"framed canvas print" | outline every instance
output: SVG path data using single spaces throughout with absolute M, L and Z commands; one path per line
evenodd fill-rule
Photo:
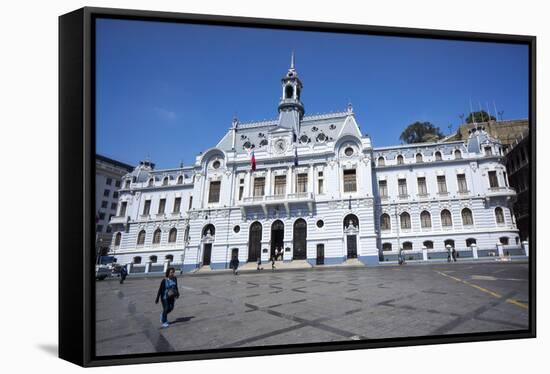
M 84 8 L 59 17 L 60 67 L 59 318 L 60 357 L 83 366 L 92 366 L 505 339 L 535 337 L 535 37 L 432 30 L 96 8 Z

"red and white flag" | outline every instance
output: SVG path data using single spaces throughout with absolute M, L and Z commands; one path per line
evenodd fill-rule
M 254 171 L 256 170 L 256 161 L 254 153 L 254 151 L 252 151 L 251 162 L 251 170 Z

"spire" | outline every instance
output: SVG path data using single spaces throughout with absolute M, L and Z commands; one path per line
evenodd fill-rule
M 290 66 L 286 74 L 281 80 L 282 86 L 282 96 L 278 106 L 279 116 L 279 126 L 285 128 L 292 129 L 296 138 L 298 136 L 300 127 L 300 122 L 304 114 L 304 107 L 301 101 L 301 96 L 302 84 L 295 69 L 295 54 L 292 50 L 291 57 Z
M 291 60 L 290 69 L 293 70 L 295 69 L 295 56 L 294 51 L 292 51 L 291 56 Z

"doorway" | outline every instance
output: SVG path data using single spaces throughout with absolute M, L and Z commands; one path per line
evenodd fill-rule
M 296 220 L 294 224 L 293 237 L 293 259 L 299 260 L 303 260 L 307 258 L 307 224 L 305 220 L 300 218 L 301 219 Z
M 271 257 L 275 256 L 276 250 L 280 248 L 284 250 L 284 226 L 283 221 L 277 220 L 272 223 L 271 229 Z

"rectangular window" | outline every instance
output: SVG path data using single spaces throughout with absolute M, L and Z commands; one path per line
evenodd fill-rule
M 506 172 L 503 172 L 503 177 L 505 186 L 509 186 L 508 185 L 507 175 Z
M 112 203 L 111 204 L 111 210 L 116 210 L 117 206 L 117 204 L 118 203 L 114 202 Z
M 459 174 L 457 175 L 458 189 L 459 193 L 464 193 L 468 192 L 468 188 L 467 186 L 465 174 Z
M 281 175 L 279 176 L 275 176 L 274 185 L 274 194 L 279 196 L 284 195 L 285 195 L 286 191 L 286 177 L 285 175 Z
M 104 220 L 105 218 L 105 214 L 104 212 L 100 212 L 99 215 L 99 220 Z
M 189 198 L 189 201 L 188 210 L 191 210 L 192 206 L 193 198 L 192 194 Z
M 143 215 L 149 215 L 150 213 L 151 200 L 146 200 L 144 204 L 143 213 Z
M 108 202 L 106 201 L 102 201 L 101 206 L 101 208 L 107 208 L 108 204 Z
M 160 199 L 159 203 L 158 214 L 164 214 L 165 212 L 166 199 L 162 198 L 164 199 Z
M 491 147 L 486 147 L 484 148 L 485 152 L 485 156 L 492 156 L 492 151 Z
M 379 191 L 381 198 L 386 198 L 388 197 L 387 182 L 388 181 L 382 180 L 380 181 L 379 182 Z
M 120 212 L 119 216 L 124 216 L 126 215 L 127 203 L 126 201 L 125 201 L 121 203 Z
M 181 202 L 181 197 L 176 197 L 174 201 L 173 213 L 178 213 L 180 212 Z
M 108 197 L 109 197 L 110 193 L 110 190 L 109 189 L 105 189 L 104 192 L 103 196 Z
M 307 192 L 307 188 L 308 176 L 306 173 L 301 173 L 296 176 L 296 192 L 298 193 L 303 192 Z
M 112 227 L 109 225 L 107 225 L 106 229 L 106 233 L 111 233 L 112 231 Z
M 441 194 L 447 193 L 446 179 L 445 176 L 437 176 L 437 178 L 438 192 Z
M 354 169 L 352 170 L 344 170 L 343 174 L 344 182 L 344 192 L 355 192 L 357 191 L 356 178 L 356 170 Z
M 120 188 L 121 184 L 121 181 L 120 180 L 116 180 L 115 182 L 115 186 L 118 188 Z
M 112 178 L 107 178 L 106 180 L 106 184 L 109 185 L 113 184 L 112 183 Z
M 490 188 L 495 188 L 499 187 L 496 171 L 489 171 L 488 174 L 489 178 Z
M 258 178 L 254 178 L 254 187 L 253 196 L 264 196 L 265 190 L 265 178 L 263 177 L 256 177 Z
M 210 184 L 209 195 L 208 202 L 211 203 L 218 203 L 220 198 L 220 191 L 221 181 L 211 181 Z
M 400 197 L 406 197 L 408 194 L 407 188 L 407 184 L 406 179 L 398 179 L 398 193 Z
M 427 191 L 426 178 L 424 177 L 419 177 L 417 178 L 418 188 L 418 195 L 422 196 L 426 196 L 428 194 Z
M 238 200 L 241 201 L 243 198 L 244 190 L 244 186 L 240 185 L 242 186 L 239 186 Z
M 319 179 L 318 182 L 318 194 L 323 194 L 324 192 L 323 193 L 324 187 L 324 181 L 323 179 Z
M 114 199 L 118 198 L 119 194 L 118 191 L 114 191 L 113 194 L 113 198 L 116 198 Z

